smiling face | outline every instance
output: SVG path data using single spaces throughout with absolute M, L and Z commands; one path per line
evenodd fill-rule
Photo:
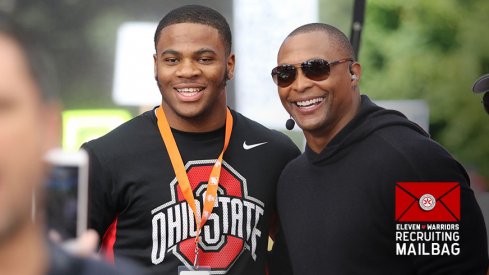
M 157 50 L 154 57 L 155 75 L 163 100 L 162 105 L 171 126 L 180 130 L 195 131 L 205 131 L 221 127 L 225 119 L 226 95 L 225 90 L 226 80 L 232 78 L 234 70 L 234 54 L 227 56 L 224 44 L 217 30 L 204 24 L 188 23 L 178 23 L 163 28 L 157 46 Z
M 294 82 L 286 87 L 278 87 L 279 94 L 282 104 L 304 132 L 306 138 L 318 136 L 333 136 L 347 124 L 353 117 L 357 110 L 359 102 L 359 93 L 356 87 L 359 80 L 353 80 L 349 70 L 350 61 L 331 66 L 330 74 L 327 79 L 316 81 L 306 78 L 300 68 Z M 313 59 L 323 59 L 329 62 L 351 57 L 332 43 L 328 43 L 329 39 L 328 35 L 321 30 L 298 34 L 288 37 L 282 45 L 278 54 L 278 64 L 296 64 Z M 352 70 L 359 78 L 361 73 L 359 63 L 353 63 Z
M 0 245 L 11 236 L 22 226 L 31 220 L 32 198 L 33 191 L 41 186 L 44 169 L 42 158 L 47 149 L 55 144 L 54 136 L 54 110 L 50 110 L 42 101 L 40 97 L 40 92 L 27 65 L 26 58 L 16 42 L 11 38 L 0 33 L 0 85 Z

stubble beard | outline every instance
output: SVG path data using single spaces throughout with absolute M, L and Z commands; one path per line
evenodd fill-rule
M 204 117 L 206 113 L 210 111 L 211 108 L 206 108 L 200 113 L 195 116 L 189 117 L 182 114 L 175 108 L 169 104 L 168 105 L 168 101 L 167 104 L 177 115 L 187 119 L 194 119 L 199 120 L 199 118 Z M 227 85 L 227 81 L 229 80 L 229 73 L 227 65 L 224 71 L 224 74 L 220 83 L 217 87 L 217 89 L 222 90 L 220 89 L 225 89 Z M 165 91 L 160 82 L 157 76 L 155 79 L 160 92 L 162 96 L 162 103 L 164 100 L 163 95 Z M 218 100 L 216 98 L 213 102 L 213 103 Z M 209 104 L 212 105 L 214 104 Z

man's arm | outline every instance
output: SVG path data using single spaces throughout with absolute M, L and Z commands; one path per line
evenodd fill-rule
M 447 152 L 439 146 L 431 146 L 419 151 L 416 155 L 413 168 L 413 173 L 417 175 L 419 181 L 437 181 L 458 182 L 460 185 L 460 221 L 452 224 L 459 226 L 459 229 L 448 233 L 458 237 L 451 242 L 435 241 L 432 243 L 439 243 L 441 252 L 444 245 L 449 245 L 450 255 L 418 255 L 413 258 L 413 263 L 419 274 L 474 274 L 486 275 L 488 267 L 488 251 L 486 230 L 483 216 L 480 208 L 475 198 L 474 193 L 470 187 L 470 180 L 468 175 L 462 165 L 457 161 Z M 459 251 L 456 249 L 458 244 Z M 439 230 L 443 232 L 447 231 Z
M 116 207 L 113 198 L 113 183 L 107 168 L 103 166 L 97 155 L 92 148 L 89 143 L 86 143 L 81 147 L 89 153 L 89 187 L 88 210 L 88 227 L 96 230 L 100 237 L 102 242 L 104 241 L 104 237 L 107 231 L 116 218 Z

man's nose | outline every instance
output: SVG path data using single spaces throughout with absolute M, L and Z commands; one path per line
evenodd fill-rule
M 291 85 L 291 89 L 299 93 L 301 93 L 312 87 L 313 81 L 305 76 L 302 71 L 303 70 L 299 68 L 297 71 L 296 79 L 294 81 Z
M 201 71 L 197 64 L 192 60 L 185 59 L 177 66 L 179 66 L 177 71 L 176 72 L 176 73 L 178 77 L 187 78 L 192 78 L 201 74 Z

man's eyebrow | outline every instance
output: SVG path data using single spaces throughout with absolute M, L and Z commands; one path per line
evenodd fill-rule
M 217 53 L 213 50 L 208 48 L 204 48 L 200 49 L 194 52 L 194 54 L 200 55 L 203 54 L 215 54 Z
M 167 50 L 166 50 L 160 53 L 162 54 L 159 55 L 167 55 L 165 54 L 172 55 L 177 55 L 177 56 L 181 54 L 178 51 L 170 49 L 169 49 Z

